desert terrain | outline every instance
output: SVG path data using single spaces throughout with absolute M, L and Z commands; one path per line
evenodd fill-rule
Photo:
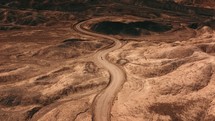
M 207 0 L 203 1 L 199 0 L 154 0 L 150 1 L 144 0 L 100 0 L 73 0 L 53 1 L 51 0 L 39 1 L 32 0 L 28 1 L 4 0 L 0 2 L 0 121 L 116 121 L 215 121 L 215 36 L 215 11 L 214 7 L 215 3 L 213 0 Z

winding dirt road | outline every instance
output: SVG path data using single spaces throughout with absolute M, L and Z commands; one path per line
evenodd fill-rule
M 122 46 L 121 42 L 117 39 L 112 37 L 96 33 L 86 30 L 81 27 L 86 21 L 84 21 L 79 23 L 74 26 L 75 30 L 83 34 L 84 34 L 100 38 L 109 39 L 107 40 L 112 40 L 115 42 L 115 46 L 114 46 L 111 48 L 104 50 L 98 51 L 95 55 L 96 60 L 106 68 L 109 72 L 111 77 L 111 81 L 106 89 L 101 92 L 95 99 L 94 101 L 93 120 L 96 121 L 110 121 L 110 115 L 111 109 L 115 96 L 122 86 L 125 80 L 125 73 L 117 66 L 110 62 L 106 59 L 107 54 L 115 50 L 120 48 Z

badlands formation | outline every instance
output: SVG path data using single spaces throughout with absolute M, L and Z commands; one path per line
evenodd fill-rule
M 153 0 L 149 1 L 145 0 L 61 0 L 50 0 L 40 1 L 32 0 L 28 1 L 24 0 L 2 0 L 0 3 L 0 121 L 107 121 L 215 121 L 215 25 L 215 11 L 213 7 L 215 4 L 214 0 Z

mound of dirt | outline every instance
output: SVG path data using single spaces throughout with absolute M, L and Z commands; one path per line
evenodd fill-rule
M 41 50 L 35 54 L 34 55 L 34 56 L 39 58 L 54 59 L 58 59 L 56 60 L 63 59 L 68 59 L 80 57 L 81 55 L 85 55 L 93 52 L 106 46 L 107 46 L 107 43 L 104 41 L 100 41 L 96 42 L 84 40 L 78 39 L 68 39 L 66 40 L 65 40 L 61 43 L 56 46 L 52 46 L 47 48 L 45 48 Z

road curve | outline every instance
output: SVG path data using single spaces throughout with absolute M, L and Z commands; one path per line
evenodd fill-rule
M 95 57 L 97 61 L 101 64 L 109 71 L 111 78 L 111 80 L 107 88 L 102 91 L 94 100 L 93 119 L 93 121 L 109 121 L 111 120 L 110 117 L 111 108 L 115 97 L 122 86 L 125 80 L 125 74 L 123 70 L 114 64 L 110 62 L 106 59 L 107 54 L 113 51 L 118 49 L 122 46 L 121 42 L 117 39 L 113 37 L 96 33 L 94 33 L 88 30 L 82 28 L 82 24 L 83 24 L 87 21 L 84 21 L 79 23 L 74 26 L 74 29 L 80 33 L 88 35 L 95 37 L 103 38 L 105 39 L 112 40 L 115 42 L 115 46 L 105 50 L 101 50 L 96 53 L 94 57 Z

